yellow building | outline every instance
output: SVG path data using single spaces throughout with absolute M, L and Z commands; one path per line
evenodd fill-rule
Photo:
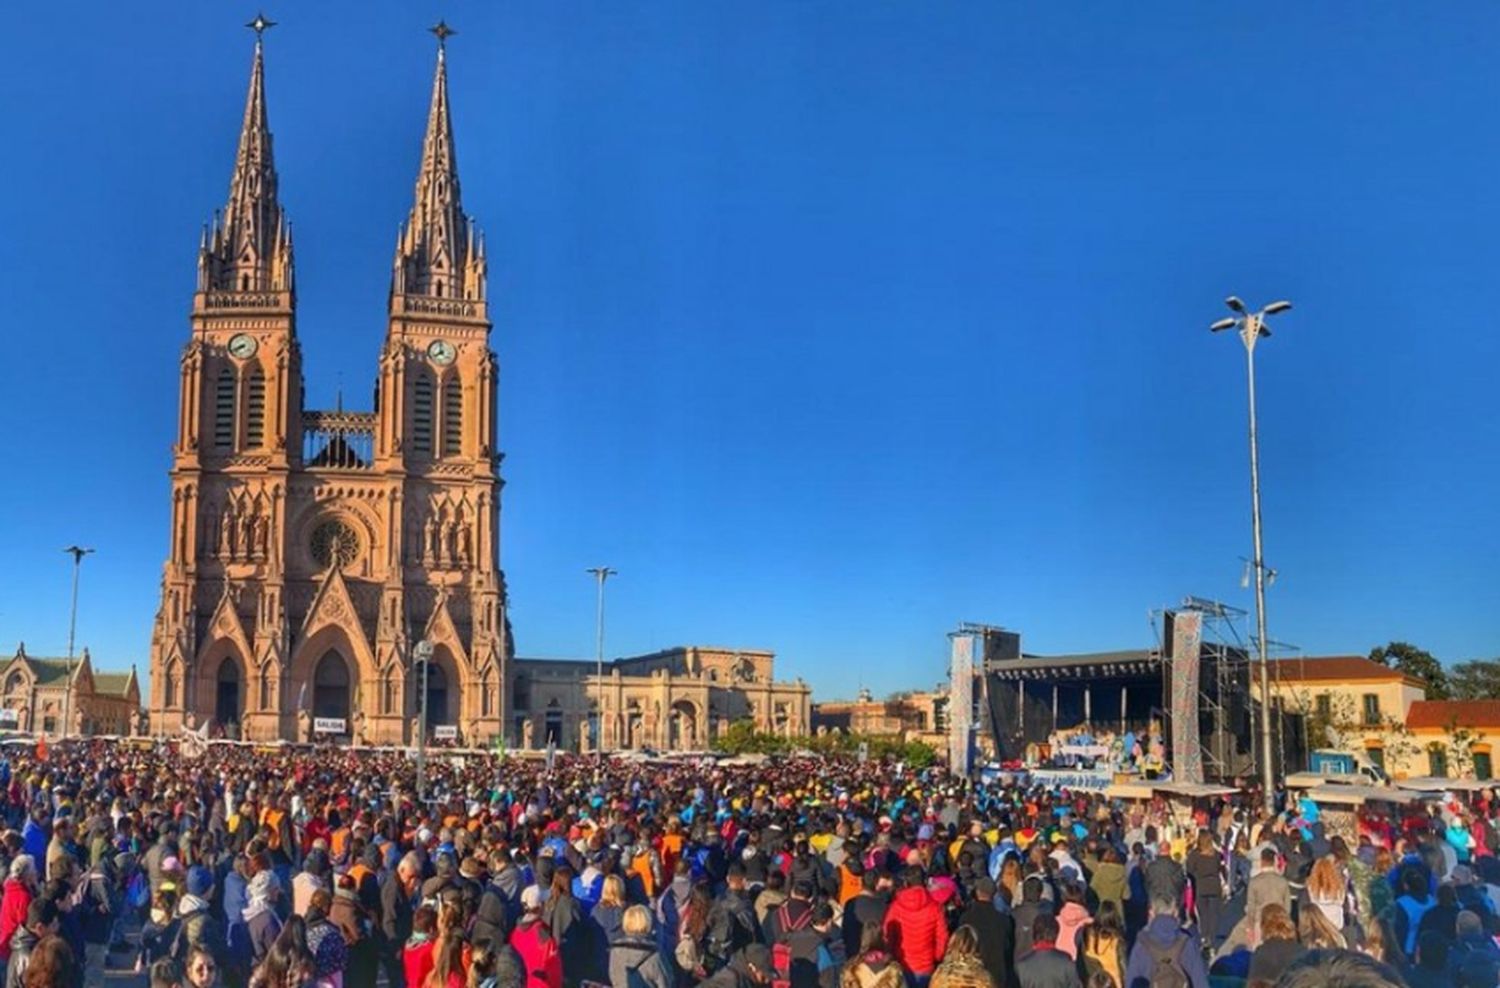
M 1360 656 L 1327 656 L 1275 660 L 1270 667 L 1272 696 L 1285 713 L 1300 716 L 1307 727 L 1307 747 L 1362 751 L 1394 779 L 1431 776 L 1492 778 L 1490 741 L 1500 735 L 1500 700 L 1456 701 L 1426 700 L 1423 681 Z M 1254 670 L 1255 691 L 1259 695 L 1259 667 Z
M 522 748 L 539 748 L 551 743 L 563 750 L 588 751 L 597 749 L 600 729 L 598 710 L 603 703 L 603 745 L 608 750 L 650 748 L 673 751 L 706 750 L 734 721 L 751 720 L 759 730 L 793 738 L 808 734 L 812 691 L 803 681 L 779 682 L 774 679 L 771 651 L 686 646 L 605 662 L 603 679 L 597 677 L 595 661 L 580 660 L 513 659 L 513 736 Z

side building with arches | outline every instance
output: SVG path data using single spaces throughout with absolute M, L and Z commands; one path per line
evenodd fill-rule
M 419 735 L 424 686 L 428 731 L 447 727 L 468 743 L 485 744 L 503 734 L 508 648 L 504 617 L 505 582 L 499 563 L 500 454 L 496 444 L 497 359 L 489 344 L 486 247 L 476 225 L 462 210 L 444 52 L 438 54 L 412 208 L 399 233 L 393 261 L 383 337 L 370 334 L 376 370 L 370 410 L 305 408 L 291 227 L 280 204 L 267 105 L 263 45 L 257 38 L 228 199 L 200 240 L 188 339 L 181 353 L 178 425 L 172 449 L 170 538 L 151 642 L 149 728 L 160 735 L 210 725 L 212 734 L 258 740 L 325 738 L 349 742 L 410 743 Z M 425 671 L 414 646 L 424 639 L 434 646 Z
M 507 734 L 518 747 L 539 749 L 555 743 L 560 750 L 579 752 L 597 751 L 601 742 L 606 750 L 706 751 L 735 721 L 750 720 L 761 730 L 789 737 L 806 736 L 810 730 L 811 688 L 802 681 L 775 681 L 773 652 L 684 645 L 644 655 L 607 661 L 601 678 L 594 660 L 516 658 L 512 662 L 511 719 Z

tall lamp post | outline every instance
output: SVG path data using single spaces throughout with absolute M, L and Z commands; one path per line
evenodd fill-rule
M 73 574 L 67 656 L 67 672 L 64 715 L 62 729 L 62 738 L 67 739 L 71 723 L 71 708 L 73 689 L 73 663 L 79 581 L 82 560 L 86 555 L 94 553 L 94 549 L 73 545 L 62 550 L 73 557 Z
M 1230 296 L 1224 301 L 1235 315 L 1215 322 L 1209 327 L 1213 333 L 1236 328 L 1246 351 L 1249 419 L 1249 446 L 1252 511 L 1253 559 L 1257 632 L 1257 648 L 1260 671 L 1262 784 L 1266 811 L 1271 814 L 1276 812 L 1274 768 L 1272 762 L 1271 702 L 1265 604 L 1266 566 L 1263 558 L 1254 354 L 1258 339 L 1272 335 L 1265 324 L 1266 318 L 1292 309 L 1289 301 L 1276 301 L 1255 312 L 1249 311 L 1238 297 Z
M 425 796 L 426 767 L 425 742 L 426 738 L 428 711 L 428 680 L 433 652 L 433 647 L 431 641 L 421 640 L 414 646 L 414 654 L 422 669 L 419 704 L 417 767 L 417 795 L 419 803 Z
M 597 583 L 596 643 L 597 714 L 596 718 L 598 755 L 601 765 L 603 760 L 604 702 L 603 660 L 604 650 L 604 597 L 605 583 L 610 576 L 617 575 L 617 571 L 606 566 L 588 568 L 586 572 L 595 576 Z

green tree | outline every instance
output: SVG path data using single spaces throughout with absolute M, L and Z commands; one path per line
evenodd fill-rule
M 1451 697 L 1447 674 L 1439 660 L 1430 653 L 1406 642 L 1394 641 L 1387 645 L 1373 648 L 1369 656 L 1372 661 L 1398 670 L 1423 682 L 1427 699 L 1443 700 Z
M 1500 658 L 1487 660 L 1476 660 L 1460 663 L 1453 667 L 1448 677 L 1451 695 L 1455 699 L 1500 699 Z

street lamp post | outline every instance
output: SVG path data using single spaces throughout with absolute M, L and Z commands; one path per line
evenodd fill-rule
M 73 545 L 62 550 L 72 555 L 74 564 L 67 655 L 67 676 L 65 688 L 65 705 L 61 737 L 68 738 L 71 721 L 71 709 L 73 689 L 73 662 L 79 582 L 82 560 L 86 555 L 94 553 L 94 549 Z
M 604 653 L 604 595 L 605 583 L 610 576 L 617 575 L 617 571 L 605 566 L 589 568 L 585 571 L 595 576 L 597 583 L 596 643 L 596 678 L 597 682 L 596 717 L 596 739 L 599 761 L 603 762 L 604 701 L 603 657 Z
M 433 652 L 433 647 L 431 641 L 423 640 L 417 643 L 414 649 L 414 654 L 422 669 L 419 704 L 417 767 L 417 797 L 419 802 L 425 797 L 426 761 L 425 746 L 428 712 L 428 680 Z
M 1266 569 L 1263 557 L 1254 353 L 1258 339 L 1272 335 L 1265 324 L 1265 318 L 1288 310 L 1293 306 L 1287 301 L 1274 302 L 1255 312 L 1250 312 L 1239 298 L 1230 295 L 1225 304 L 1236 314 L 1211 324 L 1213 333 L 1236 328 L 1246 349 L 1249 423 L 1249 451 L 1252 509 L 1253 557 L 1257 632 L 1257 651 L 1260 670 L 1262 782 L 1266 812 L 1276 813 L 1274 768 L 1272 762 L 1271 703 L 1265 601 Z

